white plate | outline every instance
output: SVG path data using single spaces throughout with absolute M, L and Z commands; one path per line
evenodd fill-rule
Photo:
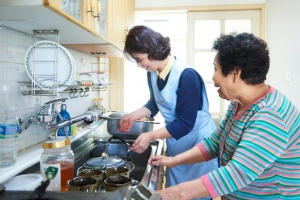
M 4 181 L 5 188 L 6 186 L 5 190 L 11 191 L 9 190 L 26 191 L 32 191 L 41 184 L 41 182 L 43 179 L 42 175 L 38 174 L 25 174 L 17 176 L 16 176 L 12 178 L 5 182 Z
M 73 81 L 75 77 L 76 72 L 76 68 L 74 58 L 66 48 L 52 41 L 47 41 L 43 40 L 45 41 L 40 41 L 30 47 L 27 51 L 25 55 L 25 69 L 28 76 L 34 83 L 36 85 L 43 90 L 47 91 L 56 90 L 56 82 L 53 78 L 49 78 L 49 76 L 54 76 L 52 75 L 57 74 L 57 92 L 60 92 L 66 89 Z M 55 57 L 58 59 L 57 64 L 57 72 L 55 72 L 55 63 L 53 62 Z M 58 46 L 58 56 L 55 55 L 55 47 Z M 33 78 L 34 73 L 36 77 L 34 81 Z M 35 63 L 33 62 L 35 59 Z M 41 75 L 43 76 L 36 76 Z
M 62 0 L 61 3 L 61 9 L 64 9 L 67 5 L 68 7 L 69 1 L 70 0 Z

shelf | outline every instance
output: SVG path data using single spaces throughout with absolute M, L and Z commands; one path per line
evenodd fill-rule
M 100 85 L 100 84 L 88 86 L 80 85 L 75 85 L 67 86 L 69 87 L 65 90 L 57 93 L 73 93 L 74 95 L 72 96 L 77 96 L 75 94 L 78 93 L 80 97 L 86 97 L 89 92 L 92 91 L 106 91 L 107 89 L 107 87 L 111 86 L 115 83 L 113 82 L 109 83 L 104 84 L 106 85 Z M 21 91 L 22 95 L 26 96 L 27 95 L 33 95 L 32 87 L 32 83 L 30 82 L 19 82 L 17 83 L 21 84 Z M 35 93 L 35 95 L 51 96 L 54 95 L 48 92 L 50 91 L 45 91 L 39 88 L 36 88 Z
M 22 0 L 1 0 L 0 5 L 0 21 L 2 25 L 32 35 L 34 30 L 58 30 L 59 32 L 60 44 L 68 48 L 87 54 L 96 53 L 100 57 L 123 57 L 123 50 L 119 48 L 106 38 L 88 28 L 83 24 L 65 13 L 56 5 L 50 2 L 54 2 L 55 1 L 39 0 L 24 1 Z M 45 35 L 44 39 L 52 40 L 52 38 Z

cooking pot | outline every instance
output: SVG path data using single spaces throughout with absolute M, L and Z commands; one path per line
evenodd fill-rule
M 114 191 L 119 189 L 123 187 L 128 187 L 133 185 L 133 179 L 122 175 L 112 175 L 114 176 L 110 176 L 104 180 L 103 187 L 104 187 L 106 191 Z
M 109 168 L 114 168 L 122 166 L 123 167 L 128 169 L 128 173 L 130 173 L 135 167 L 135 165 L 131 162 L 125 160 L 120 157 L 114 156 L 109 156 L 107 157 L 98 157 L 90 159 L 83 164 L 83 168 L 86 169 L 100 169 L 104 171 Z
M 128 132 L 122 132 L 118 131 L 120 126 L 119 125 L 121 118 L 127 114 L 128 113 L 122 113 L 115 112 L 117 113 L 113 113 L 106 117 L 101 116 L 99 118 L 108 120 L 107 121 L 107 132 L 112 135 L 114 136 L 128 138 L 136 138 L 142 133 L 152 131 L 153 129 L 154 124 L 158 124 L 161 122 L 157 122 L 153 120 L 155 119 L 151 117 L 146 117 L 146 121 L 144 120 L 135 120 L 131 128 Z
M 105 171 L 106 178 L 107 177 L 117 175 L 123 175 L 127 177 L 129 177 L 131 172 L 134 168 L 133 166 L 131 169 L 125 166 L 117 166 L 119 167 L 115 167 L 107 168 Z

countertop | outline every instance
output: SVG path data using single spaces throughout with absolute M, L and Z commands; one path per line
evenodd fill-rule
M 13 177 L 17 175 L 26 169 L 32 166 L 40 161 L 40 157 L 43 152 L 42 146 L 42 142 L 22 151 L 18 152 L 17 160 L 16 164 L 10 167 L 2 168 L 0 168 L 0 183 L 3 183 Z M 87 134 L 103 125 L 106 120 L 100 120 L 97 122 L 93 122 L 92 124 L 85 126 L 74 136 L 70 137 L 71 143 L 77 140 Z

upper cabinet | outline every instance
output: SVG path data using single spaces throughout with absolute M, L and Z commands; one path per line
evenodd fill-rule
M 126 35 L 131 27 L 134 26 L 135 2 L 135 0 L 109 0 L 108 4 L 109 14 L 108 19 L 107 17 L 108 24 L 107 33 L 110 40 L 120 48 L 123 49 L 124 47 Z
M 124 41 L 128 21 L 127 17 L 129 10 L 134 17 L 134 0 L 75 0 L 32 0 L 28 1 L 20 0 L 0 0 L 0 23 L 4 26 L 24 32 L 32 35 L 34 30 L 59 30 L 59 43 L 64 46 L 71 49 L 82 52 L 86 54 L 96 53 L 95 55 L 110 57 L 123 57 L 123 50 L 122 41 Z M 123 13 L 122 17 L 117 10 Z M 117 31 L 121 32 L 122 29 L 123 34 L 119 34 Z M 129 9 L 124 9 L 123 5 Z M 123 24 L 122 28 L 118 25 Z M 129 7 L 128 1 L 131 3 Z M 48 39 L 46 35 L 44 39 Z M 115 25 L 109 23 L 116 23 Z

